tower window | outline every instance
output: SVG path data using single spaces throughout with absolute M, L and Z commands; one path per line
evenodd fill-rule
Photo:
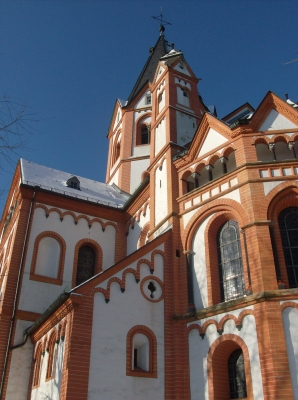
M 141 144 L 148 144 L 149 142 L 149 136 L 148 127 L 145 125 L 144 124 L 141 128 Z
M 230 399 L 239 399 L 246 398 L 247 396 L 246 383 L 246 379 L 244 365 L 244 358 L 243 353 L 241 349 L 236 349 L 230 356 L 228 360 L 228 371 L 229 377 L 230 395 Z
M 151 103 L 151 94 L 147 94 L 146 99 L 146 104 L 150 105 Z

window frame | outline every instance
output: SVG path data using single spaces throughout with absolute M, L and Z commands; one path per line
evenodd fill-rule
M 66 242 L 60 235 L 55 232 L 51 231 L 44 231 L 38 235 L 35 239 L 34 244 L 32 259 L 30 270 L 30 280 L 42 282 L 59 285 L 63 285 L 63 277 L 65 261 L 66 246 Z M 39 244 L 42 239 L 47 237 L 51 237 L 57 240 L 60 245 L 60 256 L 59 260 L 57 278 L 48 277 L 40 274 L 36 274 L 36 265 L 39 247 Z
M 218 263 L 219 273 L 220 287 L 221 301 L 224 302 L 232 300 L 246 295 L 244 273 L 242 253 L 240 239 L 240 235 L 238 222 L 234 220 L 227 220 L 219 229 L 217 233 L 216 241 L 218 254 Z M 224 230 L 228 230 L 231 226 L 235 232 L 236 239 L 230 242 L 222 243 Z M 238 273 L 231 277 L 227 277 L 225 272 L 227 271 L 229 262 L 231 264 L 232 261 L 237 261 L 237 265 Z M 231 244 L 236 243 L 237 248 L 237 252 L 232 254 L 234 255 L 229 258 L 225 258 L 225 252 L 224 248 L 233 245 Z M 234 295 L 229 294 L 229 288 L 228 284 L 236 279 L 240 279 L 242 288 L 240 288 L 240 283 L 230 286 L 234 289 L 236 288 L 237 293 Z M 238 257 L 235 257 L 235 254 L 238 254 Z
M 157 343 L 156 338 L 152 330 L 147 327 L 142 325 L 138 325 L 130 329 L 127 335 L 126 342 L 126 375 L 129 376 L 148 378 L 157 378 Z M 149 344 L 148 354 L 149 360 L 149 370 L 147 371 L 143 370 L 139 368 L 135 369 L 134 364 L 134 338 L 137 334 L 141 334 L 147 337 Z

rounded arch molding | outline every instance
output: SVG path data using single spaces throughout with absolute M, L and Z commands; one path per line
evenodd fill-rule
M 282 209 L 290 206 L 294 204 L 289 204 L 288 200 L 289 196 L 291 198 L 290 203 L 294 200 L 296 200 L 296 204 L 298 207 L 298 183 L 292 181 L 290 182 L 284 182 L 280 184 L 270 191 L 264 199 L 261 209 L 261 218 L 267 219 L 273 219 L 276 213 L 278 208 Z
M 209 400 L 219 400 L 222 398 L 221 385 L 217 386 L 219 375 L 227 379 L 227 385 L 228 381 L 227 365 L 220 362 L 235 350 L 241 348 L 244 358 L 245 373 L 246 377 L 247 399 L 253 399 L 252 377 L 251 374 L 250 360 L 248 348 L 243 339 L 236 335 L 232 334 L 226 334 L 216 339 L 210 347 L 208 352 L 207 359 L 208 376 Z
M 95 275 L 102 271 L 103 252 L 101 247 L 97 242 L 93 240 L 88 238 L 84 238 L 77 242 L 75 246 L 74 255 L 73 273 L 72 276 L 72 287 L 76 287 L 76 282 L 77 268 L 79 251 L 82 246 L 88 246 L 92 248 L 95 252 L 96 257 L 94 273 Z
M 207 218 L 212 214 L 219 212 L 228 212 L 232 214 L 230 215 L 235 215 L 235 219 L 239 222 L 240 227 L 249 223 L 249 219 L 247 214 L 244 208 L 237 201 L 230 199 L 217 199 L 212 202 L 212 204 L 208 203 L 203 206 L 192 216 L 190 220 L 187 224 L 185 228 L 184 238 L 183 243 L 184 248 L 187 250 L 191 249 L 192 241 L 194 235 L 199 225 Z
M 63 281 L 63 276 L 65 260 L 66 248 L 66 243 L 64 239 L 58 233 L 51 231 L 44 231 L 39 234 L 35 239 L 34 244 L 32 259 L 30 270 L 30 280 L 44 281 L 48 283 L 59 284 L 57 285 L 62 285 Z M 60 256 L 59 261 L 57 278 L 50 278 L 45 276 L 37 275 L 35 273 L 39 244 L 42 239 L 47 237 L 51 237 L 57 240 L 60 246 Z

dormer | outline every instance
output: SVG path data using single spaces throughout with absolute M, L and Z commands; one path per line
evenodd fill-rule
M 74 176 L 70 178 L 69 178 L 66 183 L 67 186 L 74 189 L 79 190 L 80 190 L 80 183 L 79 179 L 75 176 Z

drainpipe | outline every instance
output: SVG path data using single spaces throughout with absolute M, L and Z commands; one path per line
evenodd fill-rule
M 7 344 L 5 357 L 3 370 L 1 382 L 0 393 L 0 399 L 2 399 L 5 380 L 9 354 L 10 348 L 10 343 L 12 336 L 13 329 L 15 320 L 17 306 L 17 302 L 19 294 L 22 274 L 24 266 L 24 261 L 25 250 L 27 245 L 29 229 L 32 217 L 33 204 L 35 199 L 36 193 L 39 188 L 38 186 L 35 186 L 33 196 L 31 201 L 28 219 L 26 228 L 24 241 L 19 269 L 18 275 L 15 295 L 12 315 L 11 320 L 9 335 Z

